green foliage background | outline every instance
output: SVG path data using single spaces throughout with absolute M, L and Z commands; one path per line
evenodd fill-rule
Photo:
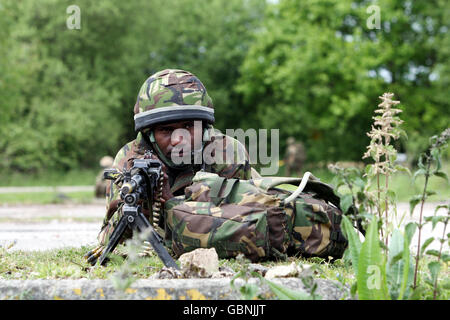
M 138 90 L 149 75 L 165 68 L 183 68 L 196 74 L 206 86 L 215 103 L 217 128 L 280 128 L 281 148 L 290 134 L 305 142 L 309 161 L 359 160 L 369 140 L 365 133 L 369 131 L 374 109 L 379 102 L 378 96 L 387 91 L 394 92 L 401 103 L 403 125 L 410 139 L 399 142 L 398 149 L 413 154 L 426 149 L 429 135 L 437 134 L 448 126 L 450 117 L 448 97 L 449 71 L 449 2 L 444 0 L 416 1 L 394 0 L 364 1 L 340 0 L 284 0 L 267 2 L 254 0 L 169 1 L 153 0 L 60 1 L 56 0 L 0 0 L 0 171 L 37 172 L 43 170 L 64 170 L 97 166 L 99 158 L 106 154 L 114 155 L 123 144 L 134 138 L 133 108 Z M 81 30 L 71 30 L 66 27 L 66 8 L 74 3 L 81 9 Z M 380 7 L 381 29 L 369 29 L 366 23 L 371 14 L 366 11 L 372 4 Z

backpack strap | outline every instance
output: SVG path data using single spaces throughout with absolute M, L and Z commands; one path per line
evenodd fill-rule
M 220 191 L 226 179 L 226 178 L 218 176 L 217 177 L 210 185 L 209 197 L 210 197 L 212 202 L 216 205 L 221 202 L 222 199 L 219 196 Z
M 229 196 L 230 196 L 233 189 L 237 184 L 236 183 L 240 180 L 238 179 L 227 179 L 226 181 L 226 185 L 221 197 L 223 199 L 224 199 L 228 200 Z
M 210 197 L 212 202 L 217 206 L 225 199 L 227 199 L 230 195 L 236 183 L 239 179 L 227 179 L 223 177 L 217 177 L 217 181 L 216 179 L 210 186 L 210 190 L 209 195 Z M 222 190 L 223 188 L 223 192 L 219 192 Z

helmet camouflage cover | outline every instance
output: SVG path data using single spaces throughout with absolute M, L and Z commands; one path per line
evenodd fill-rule
M 214 123 L 214 109 L 212 100 L 208 94 L 203 84 L 196 76 L 189 72 L 183 70 L 173 69 L 165 69 L 150 76 L 141 87 L 137 99 L 134 109 L 135 130 L 140 131 L 145 128 L 151 127 L 156 124 L 187 120 L 203 120 L 209 123 Z

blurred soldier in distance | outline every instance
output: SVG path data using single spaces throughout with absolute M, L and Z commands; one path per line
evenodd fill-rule
M 106 195 L 106 190 L 107 182 L 103 177 L 103 175 L 104 169 L 112 167 L 114 159 L 110 156 L 103 156 L 99 162 L 99 163 L 102 168 L 98 174 L 96 178 L 95 189 L 95 194 L 96 198 L 104 198 Z
M 301 142 L 296 142 L 293 136 L 287 139 L 287 144 L 284 162 L 285 166 L 285 176 L 291 176 L 293 173 L 296 176 L 301 176 L 301 172 L 306 158 L 305 148 Z

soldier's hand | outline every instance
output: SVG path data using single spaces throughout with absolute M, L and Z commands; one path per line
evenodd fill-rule
M 162 179 L 163 179 L 162 186 L 162 193 L 160 201 L 164 204 L 165 202 L 174 196 L 170 189 L 169 180 L 169 178 L 166 172 L 163 172 Z
M 171 191 L 170 192 L 169 178 L 167 172 L 167 168 L 165 164 L 153 153 L 152 152 L 151 157 L 151 158 L 157 160 L 161 162 L 161 176 L 160 180 L 162 185 L 162 193 L 158 195 L 158 192 L 155 193 L 155 197 L 159 197 L 159 199 L 154 199 L 155 201 L 159 201 L 163 204 L 169 199 L 173 197 L 173 195 Z

